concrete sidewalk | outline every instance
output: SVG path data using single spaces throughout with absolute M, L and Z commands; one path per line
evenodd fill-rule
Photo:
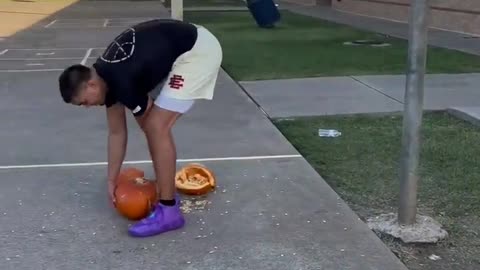
M 0 170 L 0 230 L 2 270 L 77 269 L 126 269 L 285 270 L 309 269 L 407 270 L 403 264 L 334 191 L 262 113 L 228 74 L 220 72 L 214 100 L 210 102 L 199 102 L 192 111 L 181 119 L 174 129 L 180 167 L 186 162 L 202 162 L 216 174 L 218 190 L 201 197 L 183 196 L 183 208 L 187 221 L 186 228 L 155 237 L 134 240 L 125 233 L 129 223 L 111 208 L 107 200 L 105 166 L 96 164 L 106 160 L 106 125 L 104 108 L 92 108 L 88 111 L 64 104 L 58 94 L 58 69 L 24 72 L 0 73 L 1 118 L 7 127 L 0 130 L 0 146 L 5 154 L 0 157 L 0 165 L 7 165 Z M 104 46 L 124 28 L 120 27 L 90 27 L 81 21 L 88 19 L 132 22 L 128 18 L 169 17 L 158 1 L 111 1 L 107 2 L 82 1 L 54 15 L 56 27 L 43 28 L 54 18 L 49 18 L 9 39 L 0 50 L 25 48 L 37 58 L 38 48 L 43 48 L 57 55 L 69 56 L 67 60 L 50 59 L 46 62 L 62 67 L 82 61 L 74 57 L 77 48 L 90 49 Z M 127 161 L 144 161 L 150 158 L 146 142 L 134 119 L 129 114 Z M 151 180 L 155 176 L 149 162 L 135 163 Z M 0 68 L 9 70 L 19 63 L 3 61 Z M 64 163 L 76 163 L 84 166 L 69 166 Z M 86 63 L 90 64 L 96 59 L 92 58 Z
M 329 77 L 239 82 L 249 94 L 263 109 L 271 117 L 285 117 L 366 113 L 387 113 L 403 111 L 405 84 L 406 75 L 378 75 L 372 76 Z M 471 107 L 480 106 L 480 92 L 478 88 L 480 81 L 480 74 L 434 74 L 426 75 L 425 82 L 424 110 L 444 110 L 450 107 Z
M 328 6 L 304 6 L 285 2 L 280 0 L 279 3 L 281 7 L 296 13 L 318 18 L 338 23 L 352 26 L 361 29 L 405 39 L 408 37 L 408 24 L 352 14 L 335 10 Z M 430 45 L 461 51 L 473 54 L 480 55 L 480 43 L 478 38 L 465 34 L 448 31 L 434 29 L 430 29 L 428 39 Z

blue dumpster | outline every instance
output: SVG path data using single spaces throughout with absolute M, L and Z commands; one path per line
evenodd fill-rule
M 273 0 L 247 0 L 247 6 L 256 22 L 259 27 L 266 28 L 270 28 L 274 27 L 275 23 L 280 20 L 280 14 Z

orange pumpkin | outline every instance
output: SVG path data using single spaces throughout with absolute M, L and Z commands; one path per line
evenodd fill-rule
M 153 181 L 145 179 L 143 171 L 136 169 L 128 168 L 130 169 L 125 170 L 120 174 L 116 184 L 115 195 L 115 206 L 118 212 L 127 218 L 133 220 L 137 220 L 146 217 L 149 213 L 157 200 L 157 196 L 156 183 Z
M 143 171 L 139 169 L 132 167 L 127 167 L 129 168 L 122 169 L 119 174 L 117 181 L 120 182 L 122 182 L 126 180 L 130 180 L 139 177 L 143 177 L 145 176 Z
M 133 220 L 138 220 L 143 218 L 147 216 L 150 212 L 152 208 L 152 203 L 147 195 L 140 190 L 131 188 L 131 186 L 127 184 L 123 184 L 116 187 L 115 196 L 116 199 L 115 206 L 118 212 L 122 215 L 128 219 Z
M 215 188 L 216 184 L 216 180 L 215 176 L 211 170 L 201 164 L 196 163 L 192 163 L 187 165 L 180 170 L 176 174 L 175 181 L 177 190 L 185 194 L 190 195 L 202 195 L 207 193 L 211 191 Z

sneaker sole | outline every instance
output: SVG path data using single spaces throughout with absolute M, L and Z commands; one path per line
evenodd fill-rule
M 165 229 L 160 232 L 139 233 L 138 233 L 129 230 L 128 232 L 130 236 L 141 238 L 144 237 L 149 237 L 154 236 L 165 233 L 171 231 L 179 229 L 185 226 L 185 221 L 182 221 L 179 225 Z

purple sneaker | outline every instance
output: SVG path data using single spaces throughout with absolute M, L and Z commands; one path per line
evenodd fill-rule
M 149 216 L 143 219 L 129 228 L 128 231 L 131 236 L 138 237 L 146 237 L 155 235 L 180 228 L 184 226 L 185 221 L 180 208 L 180 198 L 176 196 L 176 204 L 173 206 L 166 206 L 159 203 L 156 205 L 154 209 Z

